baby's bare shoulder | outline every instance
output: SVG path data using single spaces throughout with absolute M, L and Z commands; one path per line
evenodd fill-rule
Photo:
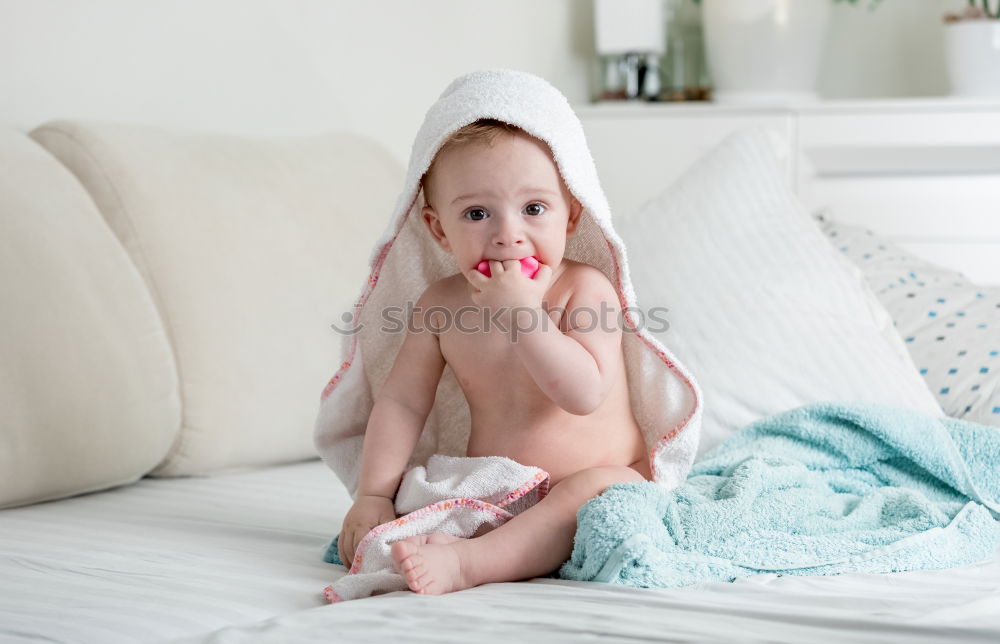
M 414 322 L 422 327 L 434 328 L 443 321 L 439 319 L 442 314 L 447 315 L 446 311 L 456 311 L 468 298 L 467 289 L 463 284 L 467 282 L 463 275 L 459 274 L 440 279 L 430 283 L 424 290 L 415 304 L 413 314 Z
M 460 292 L 460 288 L 465 279 L 461 274 L 458 274 L 439 279 L 429 284 L 424 290 L 419 299 L 420 302 L 428 306 L 444 306 Z
M 617 301 L 617 295 L 613 285 L 606 275 L 599 269 L 589 264 L 569 260 L 565 260 L 569 263 L 561 280 L 571 298 L 590 300 L 597 299 L 611 299 Z

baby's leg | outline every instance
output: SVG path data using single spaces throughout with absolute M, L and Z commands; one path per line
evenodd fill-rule
M 641 482 L 646 480 L 639 472 L 627 466 L 607 466 L 582 470 L 560 481 L 542 501 L 498 527 L 476 538 L 458 540 L 451 543 L 429 543 L 421 545 L 406 540 L 394 543 L 391 550 L 393 559 L 400 573 L 404 575 L 411 590 L 427 594 L 440 594 L 492 582 L 515 581 L 549 574 L 571 555 L 576 527 L 576 512 L 586 501 L 604 491 L 609 485 L 619 482 Z

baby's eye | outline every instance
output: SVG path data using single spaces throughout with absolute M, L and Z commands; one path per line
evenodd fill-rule
M 535 216 L 542 214 L 546 209 L 542 204 L 534 203 L 529 205 L 525 208 L 525 212 L 530 215 Z
M 479 208 L 475 208 L 466 212 L 465 215 L 468 218 L 474 221 L 478 221 L 483 219 L 487 217 L 488 215 L 485 210 Z

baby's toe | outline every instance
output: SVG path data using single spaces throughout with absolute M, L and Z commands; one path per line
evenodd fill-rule
M 428 584 L 430 577 L 426 571 L 422 571 L 418 573 L 407 574 L 407 578 L 408 586 L 414 591 L 422 591 Z
M 401 572 L 405 572 L 411 570 L 414 564 L 412 557 L 417 550 L 417 546 L 409 542 L 404 540 L 392 544 L 391 549 L 391 556 L 397 568 Z
M 418 592 L 422 592 L 426 587 L 430 580 L 429 572 L 422 566 L 417 566 L 404 574 L 407 584 L 411 591 Z

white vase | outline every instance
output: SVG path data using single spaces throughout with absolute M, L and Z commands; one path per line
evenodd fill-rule
M 719 102 L 738 103 L 797 103 L 817 100 L 816 79 L 824 47 L 832 0 L 701 0 L 706 55 L 713 83 L 713 99 Z
M 1000 20 L 967 20 L 945 24 L 945 51 L 952 96 L 981 96 L 1000 96 Z

